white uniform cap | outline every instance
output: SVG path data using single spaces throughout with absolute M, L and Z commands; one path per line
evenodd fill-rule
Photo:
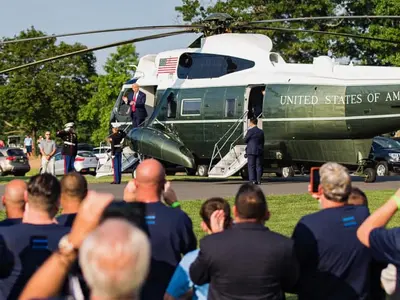
M 69 128 L 74 126 L 74 123 L 72 122 L 68 122 L 70 123 L 65 124 L 65 128 Z
M 117 123 L 113 123 L 115 124 L 112 124 L 113 128 L 120 128 L 121 125 Z

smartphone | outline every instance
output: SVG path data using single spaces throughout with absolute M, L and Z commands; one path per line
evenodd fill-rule
M 139 202 L 126 202 L 122 200 L 115 200 L 109 204 L 104 211 L 100 222 L 102 222 L 109 218 L 122 218 L 132 223 L 141 229 L 147 234 L 149 235 L 148 227 L 146 221 L 146 204 Z
M 312 190 L 312 193 L 316 193 L 318 192 L 318 188 L 320 183 L 320 178 L 319 169 L 321 168 L 317 167 L 312 167 L 310 171 L 310 181 Z

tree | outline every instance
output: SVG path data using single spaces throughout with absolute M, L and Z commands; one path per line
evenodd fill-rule
M 312 1 L 286 0 L 233 0 L 219 1 L 206 5 L 205 1 L 197 0 L 182 0 L 182 5 L 175 8 L 185 22 L 199 22 L 212 12 L 225 12 L 233 16 L 235 20 L 248 21 L 291 18 L 296 17 L 337 15 L 347 14 L 352 15 L 376 15 L 380 14 L 391 15 L 398 15 L 400 11 L 400 3 L 395 0 L 361 0 L 357 1 L 339 0 L 316 0 Z M 335 57 L 346 57 L 366 63 L 377 65 L 398 64 L 400 59 L 398 46 L 389 43 L 375 42 L 334 36 L 305 33 L 295 33 L 275 31 L 253 31 L 251 31 L 266 34 L 272 39 L 275 51 L 280 52 L 285 59 L 290 62 L 310 63 L 315 56 L 327 55 L 330 50 Z M 371 20 L 344 20 L 328 22 L 324 21 L 284 23 L 273 23 L 267 25 L 275 27 L 306 29 L 356 34 L 367 34 L 376 37 L 396 39 L 399 35 L 398 22 Z
M 137 65 L 138 61 L 138 54 L 134 45 L 130 44 L 117 47 L 117 52 L 110 55 L 105 64 L 104 68 L 107 74 L 98 76 L 88 88 L 94 91 L 92 96 L 86 105 L 82 107 L 79 113 L 79 121 L 87 123 L 91 131 L 91 141 L 96 144 L 103 142 L 109 134 L 109 125 L 111 112 L 120 92 L 122 85 L 132 77 L 133 65 Z
M 27 68 L 1 75 L 0 96 L 0 119 L 7 122 L 15 128 L 31 134 L 35 137 L 38 131 L 50 130 L 54 132 L 58 129 L 62 128 L 65 123 L 76 120 L 78 109 L 86 103 L 91 94 L 87 87 L 92 78 L 96 76 L 95 67 L 95 58 L 91 52 Z M 55 38 L 2 45 L 0 50 L 0 69 L 3 69 L 35 61 L 41 59 L 86 48 L 80 44 L 69 45 L 65 43 L 55 44 Z M 43 32 L 35 30 L 33 27 L 20 33 L 17 38 L 44 36 Z
M 369 64 L 391 66 L 391 65 L 400 66 L 400 48 L 398 44 L 385 43 L 374 41 L 368 43 L 364 42 L 363 48 L 364 52 L 363 63 Z M 369 25 L 368 30 L 370 35 L 379 38 L 394 40 L 399 40 L 400 32 L 399 25 L 399 21 L 386 20 L 378 23 L 376 22 Z M 400 3 L 396 0 L 374 0 L 374 15 L 400 15 Z

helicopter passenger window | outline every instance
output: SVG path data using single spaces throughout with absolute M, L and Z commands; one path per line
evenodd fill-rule
M 225 110 L 225 117 L 234 117 L 235 113 L 235 105 L 236 99 L 226 99 Z
M 201 99 L 183 99 L 182 102 L 181 111 L 181 115 L 184 116 L 197 116 L 201 114 Z
M 217 78 L 228 74 L 252 68 L 255 65 L 254 61 L 243 59 L 236 57 L 223 55 L 200 53 L 183 53 L 180 58 L 177 73 L 178 78 L 185 79 Z

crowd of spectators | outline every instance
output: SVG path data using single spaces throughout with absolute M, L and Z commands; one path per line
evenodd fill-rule
M 279 212 L 272 217 L 265 195 L 258 185 L 250 183 L 243 184 L 237 192 L 232 206 L 223 198 L 215 197 L 204 201 L 199 212 L 201 219 L 200 227 L 207 235 L 197 242 L 191 218 L 184 212 L 170 183 L 166 181 L 165 170 L 157 160 L 147 159 L 138 166 L 135 177 L 125 186 L 123 199 L 115 199 L 112 194 L 88 190 L 86 179 L 78 173 L 69 173 L 60 180 L 50 174 L 35 175 L 27 182 L 14 180 L 7 184 L 2 200 L 8 218 L 0 224 L 0 299 L 132 299 L 137 300 L 210 299 L 218 300 L 231 299 L 285 299 L 285 293 L 297 294 L 298 299 L 378 300 L 398 298 L 398 273 L 400 263 L 399 228 L 387 229 L 387 224 L 400 207 L 400 189 L 385 204 L 371 214 L 365 193 L 353 186 L 346 168 L 336 163 L 327 163 L 320 168 L 320 183 L 318 192 L 311 195 L 319 202 L 319 209 L 308 215 L 300 216 L 291 237 L 284 236 L 268 228 L 265 224 L 271 217 L 279 218 Z M 61 207 L 62 213 L 56 216 Z M 120 213 L 125 210 L 133 213 Z

